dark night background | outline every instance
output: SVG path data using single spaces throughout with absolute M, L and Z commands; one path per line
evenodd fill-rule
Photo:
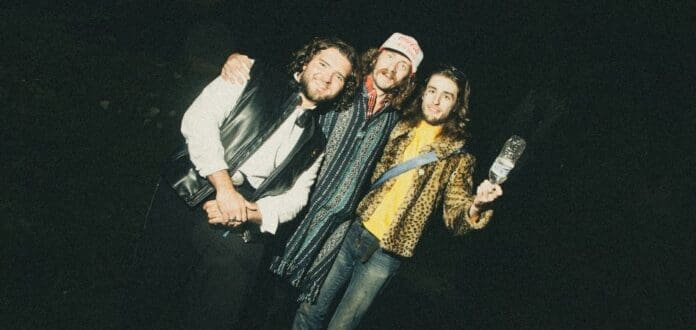
M 3 188 L 0 193 L 1 245 L 0 322 L 3 328 L 118 328 L 120 292 L 162 161 L 178 142 L 180 117 L 205 84 L 217 74 L 228 53 L 237 51 L 284 62 L 292 51 L 316 35 L 337 35 L 361 50 L 381 44 L 395 30 L 417 37 L 426 55 L 422 74 L 438 62 L 450 62 L 467 71 L 473 84 L 470 150 L 478 156 L 477 182 L 483 179 L 500 146 L 511 133 L 527 137 L 528 150 L 504 186 L 505 196 L 497 203 L 495 220 L 483 231 L 454 239 L 434 220 L 412 259 L 373 306 L 363 323 L 364 328 L 582 329 L 593 328 L 692 328 L 696 322 L 696 300 L 693 178 L 694 86 L 693 22 L 696 11 L 693 3 L 632 1 L 621 5 L 564 1 L 469 2 L 279 1 L 275 4 L 206 0 L 143 1 L 103 0 L 83 4 L 61 1 L 46 5 L 39 1 L 0 5 L 0 87 Z

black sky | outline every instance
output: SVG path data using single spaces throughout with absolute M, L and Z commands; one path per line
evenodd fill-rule
M 0 94 L 5 119 L 2 136 L 7 187 L 2 194 L 2 283 L 0 321 L 23 328 L 117 328 L 119 291 L 161 162 L 177 141 L 178 120 L 188 104 L 233 50 L 277 61 L 286 61 L 290 52 L 318 34 L 339 36 L 362 50 L 378 45 L 397 30 L 417 38 L 425 52 L 424 73 L 440 62 L 451 63 L 465 70 L 472 81 L 471 149 L 479 158 L 476 180 L 482 180 L 501 143 L 513 133 L 527 137 L 530 148 L 506 185 L 494 222 L 482 232 L 453 240 L 434 223 L 411 263 L 369 314 L 365 327 L 518 328 L 682 328 L 695 323 L 693 192 L 694 79 L 693 28 L 693 3 L 635 1 L 619 4 L 578 2 L 352 1 L 254 1 L 112 1 L 5 4 L 0 7 L 0 35 L 3 41 Z M 162 113 L 147 117 L 154 103 Z M 98 108 L 103 100 L 109 100 L 108 110 Z

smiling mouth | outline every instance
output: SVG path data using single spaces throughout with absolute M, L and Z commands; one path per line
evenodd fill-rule
M 392 81 L 395 79 L 393 76 L 384 70 L 380 70 L 379 74 Z
M 430 106 L 426 108 L 429 110 L 427 111 L 438 114 L 440 113 L 440 110 L 439 109 L 435 107 Z

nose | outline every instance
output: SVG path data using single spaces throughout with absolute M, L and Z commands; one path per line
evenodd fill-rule
M 437 105 L 439 105 L 441 96 L 440 95 L 436 95 L 436 97 L 434 99 L 433 103 Z
M 329 83 L 331 82 L 333 74 L 329 72 L 321 72 L 319 76 L 320 80 L 328 84 Z

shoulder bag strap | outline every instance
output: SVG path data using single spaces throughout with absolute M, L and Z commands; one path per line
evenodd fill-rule
M 401 174 L 417 167 L 423 166 L 438 160 L 435 151 L 431 151 L 395 165 L 385 172 L 371 185 L 369 190 L 376 189 L 388 180 Z M 450 155 L 461 154 L 465 153 L 466 149 L 462 147 Z

